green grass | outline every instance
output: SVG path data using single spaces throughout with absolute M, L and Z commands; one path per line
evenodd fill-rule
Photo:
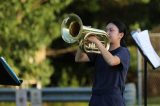
M 51 103 L 52 102 L 48 103 L 43 103 L 43 105 L 41 106 L 88 106 L 88 102 L 57 102 Z M 152 98 L 147 98 L 147 106 L 160 106 L 160 97 L 150 97 Z M 0 106 L 16 106 L 16 103 L 12 102 L 6 103 L 8 102 L 0 102 Z M 27 106 L 31 106 L 32 105 L 28 102 Z M 135 105 L 133 106 L 137 106 L 139 105 Z
M 88 106 L 88 103 L 86 102 L 67 102 L 63 103 L 44 103 L 43 106 Z

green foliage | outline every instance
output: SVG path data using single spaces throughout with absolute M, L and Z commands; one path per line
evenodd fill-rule
M 160 6 L 160 2 L 157 0 L 104 0 L 92 0 L 88 1 L 84 0 L 74 0 L 74 1 L 61 11 L 59 14 L 64 14 L 73 12 L 77 14 L 81 17 L 83 24 L 87 26 L 91 26 L 95 28 L 101 29 L 105 27 L 106 23 L 107 20 L 111 18 L 118 18 L 125 22 L 128 27 L 128 38 L 126 42 L 128 43 L 130 47 L 129 47 L 131 55 L 131 65 L 129 71 L 129 81 L 134 81 L 137 77 L 136 73 L 137 71 L 137 50 L 138 49 L 133 46 L 133 41 L 131 41 L 130 37 L 130 32 L 139 29 L 143 30 L 144 29 L 152 30 L 153 27 L 157 27 L 158 24 L 159 26 L 160 19 L 159 21 Z M 92 78 L 93 72 L 92 66 L 89 66 L 89 65 L 85 63 L 85 65 L 81 63 L 75 64 L 74 60 L 74 56 L 72 54 L 72 58 L 67 58 L 71 55 L 66 54 L 60 57 L 63 58 L 61 60 L 59 56 L 57 59 L 56 57 L 53 59 L 54 63 L 52 64 L 56 64 L 55 69 L 54 75 L 51 78 L 53 82 L 51 82 L 53 86 L 88 86 L 92 83 L 90 79 Z M 52 47 L 55 48 L 57 47 Z M 65 60 L 67 57 L 66 61 Z
M 57 86 L 85 86 L 91 83 L 90 79 L 92 78 L 93 69 L 90 65 L 86 64 L 75 64 L 74 60 L 74 56 L 71 52 L 71 58 L 68 58 L 67 54 L 61 56 L 53 58 L 49 58 L 54 60 L 52 61 L 48 60 L 45 56 L 45 51 L 47 47 L 51 45 L 53 46 L 51 42 L 60 37 L 60 26 L 64 15 L 73 12 L 79 15 L 82 19 L 84 25 L 90 25 L 96 28 L 101 28 L 105 26 L 105 22 L 110 18 L 114 17 L 118 17 L 127 24 L 130 30 L 134 30 L 138 28 L 150 30 L 158 25 L 160 21 L 159 16 L 160 11 L 159 0 L 102 0 L 92 0 L 88 1 L 84 0 L 1 0 L 0 3 L 0 55 L 6 58 L 7 61 L 18 75 L 25 81 L 30 80 L 40 80 L 44 86 L 49 84 Z M 136 68 L 136 55 L 134 52 L 137 50 L 130 48 L 132 61 L 130 70 L 134 71 Z M 62 49 L 68 46 L 66 44 L 59 42 L 53 45 L 56 47 L 52 49 Z M 50 80 L 50 76 L 51 78 L 53 82 L 51 82 Z M 50 64 L 51 61 L 54 64 Z M 61 57 L 60 61 L 58 60 Z
M 60 25 L 58 22 L 58 18 L 55 13 L 60 13 L 61 9 L 68 5 L 71 1 L 72 0 L 65 0 L 67 1 L 59 0 L 50 0 L 52 1 L 44 0 L 1 0 L 0 3 L 0 21 L 1 19 L 0 26 L 0 55 L 4 57 L 5 57 L 8 62 L 18 75 L 19 76 L 25 81 L 30 80 L 37 80 L 41 79 L 42 83 L 42 85 L 45 85 L 49 83 L 49 78 L 53 72 L 53 68 L 51 67 L 50 63 L 46 58 L 45 60 L 45 53 L 41 53 L 41 49 L 46 49 L 53 39 L 57 38 L 60 34 Z M 44 57 L 40 62 L 37 62 L 37 60 L 42 57 Z M 36 56 L 38 51 L 40 51 L 38 57 Z

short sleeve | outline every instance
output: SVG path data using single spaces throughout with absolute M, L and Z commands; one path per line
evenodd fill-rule
M 129 67 L 130 63 L 130 54 L 127 48 L 123 48 L 119 50 L 115 55 L 119 57 L 124 70 L 126 70 L 127 71 Z

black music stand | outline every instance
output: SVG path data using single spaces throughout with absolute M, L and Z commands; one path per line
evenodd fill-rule
M 23 81 L 19 79 L 13 70 L 6 61 L 3 57 L 0 57 L 0 85 L 9 85 L 16 86 L 20 86 Z
M 135 44 L 144 58 L 144 106 L 147 106 L 147 75 L 148 77 L 147 72 L 147 63 L 151 63 L 150 64 L 154 70 L 160 67 L 160 59 L 159 57 L 152 46 L 152 44 L 151 44 L 148 32 L 148 30 L 145 30 L 141 32 L 131 32 L 132 37 L 135 43 Z

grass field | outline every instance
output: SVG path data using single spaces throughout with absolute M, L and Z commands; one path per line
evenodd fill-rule
M 77 103 L 73 102 L 75 103 L 43 103 L 43 105 L 41 106 L 88 106 L 88 103 L 83 103 L 79 102 L 81 103 L 75 102 Z M 0 106 L 16 106 L 16 104 L 14 103 L 0 103 Z M 153 104 L 147 104 L 147 106 L 160 106 L 160 103 L 157 104 L 157 103 Z M 31 106 L 30 102 L 29 104 L 28 102 L 27 106 Z M 139 105 L 135 105 L 133 106 L 137 106 Z M 142 104 L 142 106 L 143 106 L 143 105 Z
M 64 103 L 60 102 L 56 102 L 54 103 L 43 103 L 42 106 L 88 106 L 88 103 L 86 102 L 62 102 Z M 151 97 L 153 98 L 149 98 L 147 99 L 148 103 L 147 101 L 147 106 L 160 106 L 160 97 Z M 0 106 L 16 106 L 16 103 L 14 103 L 8 102 L 10 103 L 4 102 L 0 102 Z M 32 105 L 28 102 L 27 106 L 31 106 Z M 135 104 L 134 106 L 139 106 Z

